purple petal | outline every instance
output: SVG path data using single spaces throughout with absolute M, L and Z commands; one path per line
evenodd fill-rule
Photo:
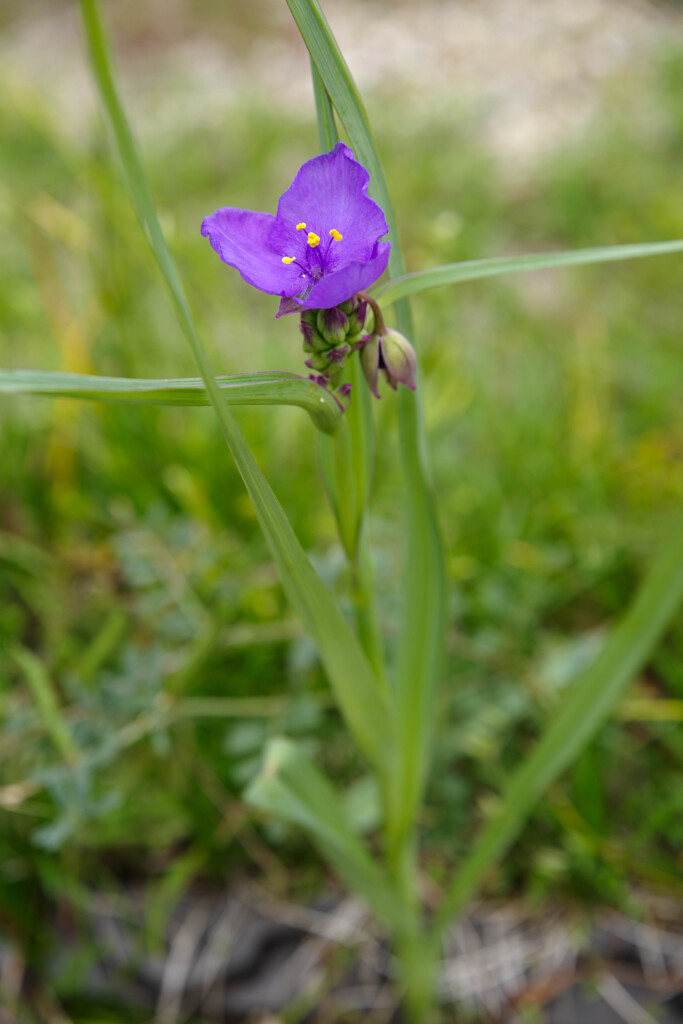
M 331 152 L 316 157 L 303 164 L 290 186 L 280 199 L 274 225 L 269 238 L 274 249 L 283 254 L 295 253 L 304 241 L 306 232 L 313 231 L 320 237 L 320 251 L 324 256 L 326 265 L 342 265 L 371 258 L 376 243 L 388 230 L 384 215 L 379 205 L 367 195 L 369 175 L 365 168 L 353 158 L 353 152 L 343 143 L 338 143 Z M 340 241 L 333 240 L 329 233 L 333 228 L 343 236 Z M 306 231 L 297 232 L 295 226 L 300 223 L 306 224 Z
M 312 309 L 326 309 L 344 302 L 357 292 L 368 288 L 380 277 L 386 268 L 391 247 L 390 242 L 380 242 L 377 246 L 377 254 L 367 262 L 355 262 L 327 275 L 316 284 L 301 303 L 301 308 Z
M 268 235 L 274 224 L 275 217 L 269 214 L 227 207 L 219 209 L 203 220 L 201 231 L 203 236 L 208 236 L 211 244 L 223 262 L 237 269 L 247 283 L 267 293 L 283 296 L 293 295 L 302 289 L 301 270 L 295 265 L 284 265 L 280 255 L 268 245 Z

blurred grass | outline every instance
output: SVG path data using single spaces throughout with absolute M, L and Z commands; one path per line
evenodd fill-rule
M 45 952 L 38 927 L 47 899 L 63 892 L 78 906 L 96 885 L 114 888 L 132 877 L 160 887 L 169 865 L 190 863 L 190 872 L 221 879 L 260 868 L 275 887 L 317 887 L 320 871 L 295 834 L 254 822 L 237 800 L 270 734 L 304 736 L 339 780 L 357 780 L 357 768 L 328 702 L 313 652 L 291 619 L 249 504 L 208 411 L 100 407 L 25 399 L 0 406 L 0 916 L 37 958 Z M 601 625 L 624 606 L 683 495 L 680 258 L 674 257 L 440 289 L 415 301 L 430 439 L 447 546 L 451 593 L 448 674 L 435 771 L 424 821 L 434 878 L 466 848 L 473 806 L 480 817 L 538 722 L 553 712 L 558 692 L 597 648 Z M 653 64 L 645 83 L 613 82 L 591 132 L 511 182 L 476 143 L 476 126 L 463 112 L 412 121 L 396 99 L 370 107 L 405 241 L 409 268 L 512 252 L 682 237 L 678 174 L 683 150 L 683 55 L 671 52 Z M 96 125 L 85 139 L 65 133 L 46 97 L 15 81 L 0 89 L 0 354 L 2 365 L 143 376 L 182 376 L 193 371 L 104 139 Z M 683 641 L 679 623 L 630 695 L 640 701 L 608 728 L 549 796 L 492 883 L 492 892 L 609 901 L 637 911 L 634 882 L 679 892 L 680 804 L 668 781 L 683 761 L 683 745 L 675 716 L 656 718 L 660 700 L 683 700 Z M 270 209 L 295 170 L 317 147 L 314 116 L 286 115 L 254 97 L 227 109 L 220 133 L 196 123 L 150 147 L 141 138 L 156 198 L 218 372 L 302 368 L 297 325 L 274 319 L 274 305 L 222 266 L 199 235 L 201 217 L 221 204 Z M 241 411 L 238 418 L 301 538 L 333 587 L 344 564 L 317 474 L 310 421 L 296 410 Z M 372 532 L 387 633 L 396 619 L 400 567 L 394 559 L 401 528 L 393 401 L 386 397 L 376 406 L 380 437 Z M 60 745 L 32 699 L 31 685 L 11 652 L 19 645 L 33 652 L 58 710 Z M 223 697 L 263 700 L 239 707 L 200 702 Z

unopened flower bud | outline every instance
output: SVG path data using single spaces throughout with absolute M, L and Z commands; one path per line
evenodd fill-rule
M 328 344 L 325 340 L 319 333 L 314 324 L 307 320 L 302 316 L 300 324 L 300 329 L 304 338 L 303 347 L 305 352 L 323 351 L 329 348 Z
M 349 382 L 341 385 L 334 390 L 334 395 L 344 412 L 349 406 L 352 386 Z
M 379 362 L 379 336 L 375 334 L 371 335 L 367 335 L 359 354 L 362 368 L 368 384 L 372 393 L 376 398 L 380 397 L 377 389 Z
M 326 357 L 329 363 L 340 367 L 344 362 L 351 349 L 349 345 L 344 345 L 328 351 Z
M 389 328 L 382 334 L 379 344 L 379 367 L 384 371 L 387 381 L 395 391 L 399 382 L 414 391 L 416 387 L 417 361 L 415 352 L 410 342 L 400 333 L 393 329 Z
M 332 346 L 336 346 L 342 344 L 345 340 L 349 327 L 349 323 L 348 318 L 344 312 L 336 306 L 329 309 L 322 309 L 318 311 L 316 322 L 316 326 L 318 331 L 327 342 Z
M 329 364 L 325 355 L 321 353 L 315 353 L 310 359 L 306 360 L 305 365 L 310 369 L 319 371 L 323 371 L 327 369 Z

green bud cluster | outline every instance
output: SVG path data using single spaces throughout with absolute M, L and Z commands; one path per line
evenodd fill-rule
M 329 309 L 309 310 L 302 313 L 300 327 L 303 337 L 303 351 L 310 356 L 306 361 L 306 365 L 312 370 L 326 377 L 337 378 L 348 356 L 360 339 L 365 326 L 367 307 L 367 303 L 355 296 L 338 306 Z
M 411 343 L 400 332 L 386 326 L 380 307 L 372 297 L 361 292 L 340 305 L 327 309 L 307 310 L 301 313 L 300 327 L 303 337 L 303 350 L 309 357 L 306 361 L 306 366 L 318 376 L 313 378 L 328 387 L 336 388 L 340 383 L 341 372 L 348 356 L 358 349 L 362 369 L 373 396 L 379 398 L 378 379 L 381 372 L 390 386 L 395 391 L 400 383 L 414 391 L 417 385 L 417 358 Z

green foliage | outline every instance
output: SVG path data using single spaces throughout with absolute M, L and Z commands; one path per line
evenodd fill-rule
M 149 877 L 184 850 L 192 871 L 224 878 L 244 865 L 265 827 L 237 802 L 267 736 L 295 737 L 342 786 L 364 776 L 330 706 L 315 652 L 290 616 L 263 538 L 208 413 L 201 410 L 127 408 L 5 397 L 0 412 L 0 682 L 2 686 L 2 911 L 8 926 L 26 939 L 26 907 L 35 922 L 43 893 L 68 892 L 88 901 L 87 885 L 113 885 L 124 876 Z M 672 258 L 488 281 L 415 296 L 426 424 L 442 512 L 449 586 L 449 647 L 423 827 L 428 868 L 442 882 L 471 846 L 477 821 L 492 821 L 498 794 L 530 741 L 555 716 L 571 679 L 600 649 L 605 624 L 623 609 L 683 496 L 678 259 Z M 2 365 L 143 377 L 194 372 L 98 129 L 83 147 L 63 138 L 45 101 L 27 91 L 23 109 L 0 89 L 0 174 L 12 202 L 0 204 Z M 407 124 L 394 106 L 372 112 L 412 268 L 501 254 L 683 235 L 676 181 L 682 148 L 679 57 L 658 67 L 632 106 L 658 104 L 656 136 L 641 144 L 639 122 L 601 121 L 594 138 L 534 172 L 524 187 L 508 188 L 476 143 L 468 121 Z M 571 772 L 550 789 L 528 827 L 489 883 L 494 891 L 626 902 L 631 879 L 676 892 L 681 807 L 667 780 L 683 757 L 675 720 L 656 720 L 662 696 L 681 701 L 680 627 L 666 637 L 635 686 L 654 717 L 627 717 L 602 731 Z M 286 321 L 274 324 L 272 304 L 217 267 L 197 233 L 200 217 L 223 201 L 260 209 L 316 147 L 314 123 L 293 122 L 254 103 L 227 113 L 213 160 L 204 160 L 208 129 L 199 126 L 165 141 L 163 152 L 144 146 L 163 216 L 174 224 L 173 241 L 212 362 L 226 373 L 301 368 L 298 334 Z M 295 409 L 240 410 L 240 424 L 325 583 L 342 595 L 348 574 L 317 477 L 310 423 Z M 377 403 L 378 447 L 370 533 L 385 641 L 404 579 L 394 555 L 403 532 L 400 468 L 391 399 Z M 316 871 L 293 830 L 269 830 L 268 837 L 295 887 Z M 30 650 L 54 698 L 41 709 L 27 672 L 9 652 L 17 643 Z M 404 160 L 407 130 L 416 159 Z
M 41 371 L 16 371 L 0 371 L 0 393 L 13 394 L 39 394 L 55 397 L 68 397 L 129 404 L 202 406 L 210 404 L 203 381 L 198 378 L 159 381 L 136 378 L 113 378 Z M 220 376 L 215 379 L 225 401 L 231 405 L 291 405 L 298 406 L 308 411 L 315 425 L 326 433 L 332 433 L 339 427 L 343 410 L 341 404 L 328 390 L 309 380 L 294 375 L 265 372 L 231 377 Z
M 394 302 L 409 295 L 441 286 L 508 274 L 624 260 L 683 252 L 683 240 L 674 240 L 633 245 L 600 247 L 556 253 L 545 253 L 470 261 L 463 261 L 394 278 L 374 288 L 378 299 L 383 298 L 385 302 Z
M 403 927 L 404 910 L 398 893 L 393 891 L 392 884 L 355 834 L 344 807 L 331 784 L 299 747 L 284 739 L 275 739 L 267 748 L 262 771 L 245 795 L 249 803 L 277 818 L 298 825 L 311 835 L 325 858 L 329 861 L 351 889 L 360 893 L 380 918 L 399 929 Z
M 421 395 L 401 389 L 398 400 L 400 458 L 403 473 L 406 549 L 397 667 L 398 755 L 392 770 L 393 793 L 388 824 L 394 857 L 403 858 L 402 849 L 414 824 L 428 768 L 436 686 L 441 672 L 445 629 L 445 587 L 443 547 L 429 480 L 421 408 Z M 389 272 L 396 277 L 404 272 L 404 260 L 393 206 L 382 166 L 360 95 L 317 0 L 286 0 L 309 51 L 314 68 L 314 84 L 318 74 L 344 126 L 357 157 L 369 171 L 373 192 L 386 216 L 392 248 L 389 259 Z M 409 339 L 415 338 L 410 307 L 404 298 L 395 302 L 396 327 Z M 319 121 L 326 124 L 330 116 L 323 104 L 318 103 Z
M 108 122 L 113 133 L 132 200 L 164 278 L 182 331 L 191 348 L 224 437 L 246 487 L 279 572 L 289 600 L 316 644 L 338 703 L 358 744 L 380 773 L 387 777 L 386 755 L 394 745 L 394 725 L 390 708 L 377 686 L 377 681 L 361 646 L 307 557 L 270 485 L 260 469 L 219 387 L 209 358 L 200 339 L 174 260 L 160 225 L 144 169 L 138 155 L 125 113 L 118 97 L 96 0 L 81 0 L 81 14 L 93 73 Z

